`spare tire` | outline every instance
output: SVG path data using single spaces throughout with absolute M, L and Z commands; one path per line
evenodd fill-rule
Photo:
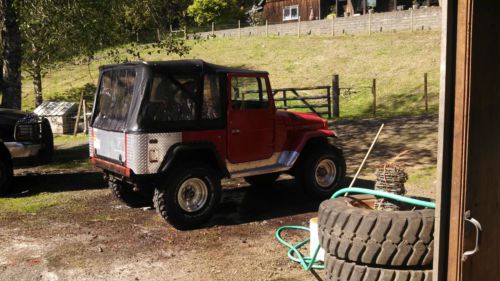
M 327 280 L 332 281 L 382 281 L 386 280 L 399 281 L 405 281 L 409 280 L 414 281 L 432 281 L 432 270 L 428 269 L 395 269 L 380 267 L 371 267 L 364 265 L 359 265 L 355 263 L 340 260 L 329 254 L 325 254 L 325 268 Z
M 330 254 L 340 259 L 365 265 L 388 266 L 408 266 L 412 267 L 431 266 L 433 257 L 434 209 L 419 209 L 408 211 L 393 211 L 375 210 L 371 207 L 375 203 L 376 197 L 369 195 L 355 195 L 357 196 L 341 197 L 322 202 L 319 209 L 319 235 L 321 246 Z

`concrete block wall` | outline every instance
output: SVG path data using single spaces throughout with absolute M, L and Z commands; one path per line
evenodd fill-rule
M 441 7 L 429 7 L 415 10 L 409 10 L 381 13 L 376 13 L 357 16 L 337 18 L 333 20 L 333 30 L 335 35 L 363 33 L 387 32 L 409 30 L 413 27 L 413 30 L 431 30 L 441 29 Z M 309 21 L 304 21 L 300 22 L 300 36 L 313 35 L 332 35 L 332 20 L 328 19 L 323 20 Z M 266 36 L 266 25 L 262 26 L 254 26 L 231 29 L 219 30 L 216 29 L 213 35 L 218 38 L 231 37 Z M 298 21 L 288 23 L 268 25 L 267 30 L 267 34 L 275 36 L 292 35 L 297 36 L 299 27 Z M 213 32 L 205 32 L 199 34 L 202 38 L 207 38 L 211 36 Z

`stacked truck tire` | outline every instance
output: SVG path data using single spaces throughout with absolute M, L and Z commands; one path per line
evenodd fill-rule
M 356 195 L 326 200 L 319 207 L 319 233 L 320 243 L 325 252 L 325 267 L 327 280 L 338 281 L 380 281 L 384 280 L 399 281 L 427 281 L 432 280 L 434 209 L 419 209 L 403 211 L 395 211 L 375 210 L 372 205 L 377 199 L 370 195 Z

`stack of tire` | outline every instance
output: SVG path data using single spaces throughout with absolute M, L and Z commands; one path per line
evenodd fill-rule
M 319 233 L 320 243 L 325 252 L 325 267 L 327 280 L 338 281 L 380 281 L 384 280 L 397 281 L 427 281 L 432 280 L 434 209 L 419 209 L 404 211 L 389 211 L 372 209 L 376 198 L 370 195 L 356 195 L 332 199 L 322 202 L 319 209 Z

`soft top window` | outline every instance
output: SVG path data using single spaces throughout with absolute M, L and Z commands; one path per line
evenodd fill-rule
M 178 121 L 189 121 L 195 119 L 195 109 L 197 90 L 197 81 L 195 77 L 187 76 L 176 76 L 157 74 L 154 77 L 148 103 L 146 104 L 142 115 L 148 120 L 155 122 Z
M 122 130 L 125 128 L 129 109 L 133 94 L 136 75 L 135 69 L 118 69 L 104 72 L 101 76 L 100 87 L 97 95 L 97 99 L 95 117 L 93 125 L 98 128 L 104 128 L 112 130 Z

